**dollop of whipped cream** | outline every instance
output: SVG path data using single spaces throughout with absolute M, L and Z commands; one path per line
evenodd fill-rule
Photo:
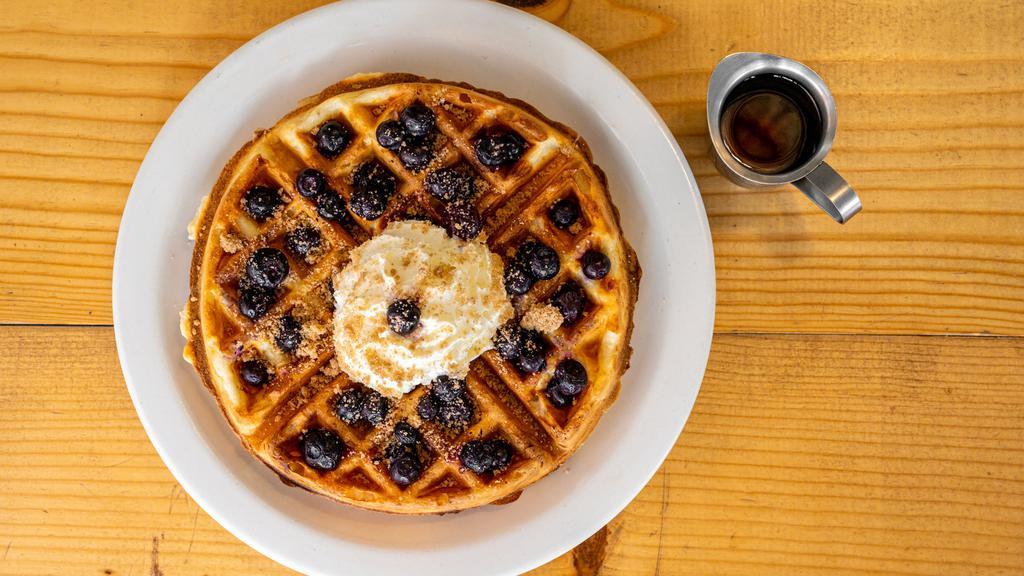
M 383 232 L 352 251 L 350 262 L 333 278 L 335 306 L 334 342 L 338 364 L 349 377 L 389 396 L 399 396 L 442 375 L 461 378 L 467 374 L 470 362 L 493 347 L 492 339 L 498 327 L 514 315 L 504 289 L 502 260 L 479 241 L 467 242 L 449 237 L 442 228 L 422 221 L 401 221 L 390 224 Z M 386 314 L 388 305 L 398 299 L 412 299 L 420 308 L 420 323 L 414 331 L 404 336 L 389 330 Z

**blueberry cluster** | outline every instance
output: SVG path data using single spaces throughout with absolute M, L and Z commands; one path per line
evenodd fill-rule
M 335 398 L 334 405 L 334 411 L 338 418 L 349 425 L 355 425 L 364 421 L 373 427 L 382 423 L 391 409 L 390 400 L 373 390 L 361 387 L 351 387 L 346 389 Z
M 581 211 L 578 201 L 573 197 L 567 197 L 558 201 L 549 208 L 548 216 L 556 228 L 564 230 L 569 228 L 578 221 L 581 215 Z M 600 251 L 592 249 L 586 252 L 580 260 L 581 269 L 586 277 L 592 280 L 598 280 L 604 278 L 610 272 L 611 264 L 610 259 Z
M 325 174 L 313 168 L 307 168 L 300 172 L 296 179 L 295 186 L 300 195 L 316 202 L 317 213 L 326 220 L 340 223 L 348 221 L 345 201 L 328 183 Z M 319 244 L 319 236 L 317 232 L 317 244 Z
M 477 138 L 474 143 L 474 152 L 480 163 L 489 168 L 494 169 L 513 164 L 521 158 L 527 147 L 527 142 L 517 133 L 511 130 L 503 128 L 495 128 L 486 131 Z
M 470 167 L 463 165 L 442 167 L 428 174 L 424 181 L 424 186 L 427 192 L 442 203 L 446 219 L 447 229 L 452 236 L 469 241 L 479 235 L 483 226 L 482 220 L 471 199 L 477 194 L 476 176 Z
M 446 376 L 439 376 L 421 398 L 417 406 L 417 414 L 425 421 L 435 421 L 447 428 L 456 431 L 464 429 L 473 419 L 475 412 L 475 403 L 469 394 L 465 380 L 457 379 Z
M 524 330 L 512 320 L 499 327 L 494 338 L 495 347 L 500 357 L 507 361 L 515 364 L 518 369 L 526 373 L 535 373 L 543 371 L 546 366 L 546 356 L 549 346 L 540 333 L 534 330 Z
M 587 374 L 583 364 L 573 359 L 567 359 L 559 363 L 556 367 L 552 378 L 545 390 L 545 394 L 553 405 L 559 408 L 566 408 L 572 405 L 587 384 Z
M 433 148 L 436 135 L 436 117 L 430 109 L 417 101 L 404 109 L 399 115 L 399 119 L 385 121 L 378 126 L 376 133 L 378 143 L 384 148 L 396 154 L 404 167 L 413 172 L 420 172 L 430 164 L 434 155 Z
M 544 244 L 534 240 L 530 240 L 522 244 L 517 250 L 514 258 L 506 263 L 504 274 L 504 283 L 506 291 L 513 295 L 522 295 L 529 291 L 536 281 L 550 279 L 556 275 L 560 269 L 560 260 L 556 251 Z
M 464 466 L 477 474 L 492 474 L 504 470 L 511 462 L 515 450 L 507 441 L 497 438 L 482 440 L 473 440 L 465 443 L 460 450 L 459 458 Z
M 300 446 L 304 460 L 308 466 L 321 471 L 327 471 L 334 470 L 347 452 L 348 448 L 335 431 L 323 428 L 312 428 L 305 431 L 300 438 Z
M 281 251 L 274 248 L 260 248 L 250 257 L 245 266 L 246 274 L 239 282 L 239 293 L 238 304 L 240 313 L 247 318 L 254 321 L 265 315 L 276 300 L 276 290 L 283 283 L 289 272 L 289 264 L 287 259 Z
M 417 429 L 405 421 L 400 421 L 395 426 L 392 441 L 385 450 L 385 456 L 388 461 L 388 471 L 390 476 L 395 483 L 403 487 L 413 483 L 421 476 L 426 458 L 427 451 L 421 435 Z
M 367 220 L 376 220 L 384 214 L 389 200 L 394 194 L 397 188 L 397 183 L 394 175 L 381 163 L 374 159 L 360 164 L 353 173 L 352 185 L 353 191 L 350 199 L 351 209 L 353 213 Z

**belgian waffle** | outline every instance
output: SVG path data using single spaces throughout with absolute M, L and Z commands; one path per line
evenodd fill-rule
M 600 169 L 593 164 L 587 144 L 569 128 L 549 120 L 526 103 L 464 84 L 444 82 L 403 74 L 372 74 L 353 76 L 308 99 L 269 130 L 260 130 L 228 163 L 190 228 L 195 241 L 189 297 L 182 319 L 186 359 L 193 364 L 247 450 L 287 481 L 354 506 L 396 513 L 440 513 L 514 500 L 523 489 L 555 469 L 579 447 L 615 398 L 630 354 L 629 340 L 640 272 L 634 252 L 624 239 Z M 483 227 L 478 239 L 509 263 L 523 243 L 534 240 L 555 250 L 560 264 L 554 277 L 535 281 L 525 294 L 510 296 L 516 315 L 551 319 L 548 303 L 573 290 L 575 305 L 543 333 L 544 367 L 531 373 L 492 349 L 472 362 L 465 383 L 473 414 L 465 426 L 451 428 L 422 417 L 418 407 L 431 388 L 422 386 L 399 398 L 386 400 L 380 419 L 349 422 L 339 417 L 338 397 L 347 390 L 363 390 L 338 368 L 332 345 L 332 275 L 346 263 L 348 252 L 398 219 L 425 219 L 452 228 L 452 219 L 441 202 L 425 190 L 424 180 L 439 168 L 457 165 L 472 177 L 477 191 L 471 203 Z M 400 155 L 382 146 L 376 134 L 380 125 L 416 103 L 427 107 L 436 117 L 436 135 L 430 140 L 429 165 L 410 168 Z M 245 288 L 246 264 L 257 250 L 270 247 L 287 254 L 287 275 L 261 314 L 243 313 L 239 300 Z M 353 172 L 374 159 L 394 175 L 396 187 L 380 217 L 370 220 L 352 213 Z M 395 481 L 387 466 L 397 424 L 404 421 L 418 431 L 417 456 L 423 471 L 408 485 Z M 308 168 L 318 169 L 351 209 L 336 220 L 323 218 L 316 201 L 301 194 L 295 179 Z M 500 167 L 483 165 L 474 147 L 483 134 L 496 130 L 515 133 L 523 144 L 521 158 Z M 468 441 L 498 439 L 510 448 L 498 469 L 473 472 L 460 458 Z M 573 398 L 551 396 L 554 371 L 568 358 L 585 367 L 586 386 Z M 311 461 L 305 446 L 311 430 L 326 431 L 343 444 L 339 458 L 326 464 Z M 276 191 L 280 203 L 264 218 L 254 218 L 246 208 L 247 191 L 260 186 Z M 350 136 L 343 149 L 326 155 L 318 147 L 320 130 L 331 120 Z M 315 230 L 320 242 L 303 257 L 296 256 L 289 234 L 300 227 Z M 285 316 L 292 317 L 301 344 L 282 346 L 278 332 Z M 579 207 L 570 224 L 552 211 L 558 203 Z M 256 386 L 244 366 L 247 361 L 267 368 Z M 597 274 L 586 268 L 591 253 L 603 254 Z

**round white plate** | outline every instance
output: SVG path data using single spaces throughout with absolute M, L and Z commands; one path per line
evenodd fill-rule
M 136 177 L 120 226 L 114 268 L 113 299 L 115 328 L 122 369 L 138 414 L 153 444 L 179 482 L 206 512 L 243 541 L 280 563 L 309 574 L 510 574 L 525 571 L 557 557 L 593 534 L 629 503 L 656 471 L 682 429 L 697 395 L 710 347 L 715 296 L 713 258 L 709 228 L 694 178 L 675 140 L 649 103 L 619 71 L 585 44 L 547 22 L 498 4 L 479 0 L 351 0 L 302 14 L 251 40 L 216 67 L 183 100 L 154 141 Z M 632 343 L 635 350 L 617 401 L 582 448 L 562 468 L 526 490 L 517 502 L 438 517 L 405 517 L 361 511 L 282 484 L 272 472 L 245 452 L 191 367 L 182 360 L 178 316 L 187 295 L 191 243 L 186 240 L 186 226 L 228 159 L 258 128 L 271 126 L 301 99 L 355 72 L 394 71 L 467 82 L 528 101 L 548 116 L 575 128 L 590 144 L 597 163 L 605 169 L 624 229 L 644 269 Z

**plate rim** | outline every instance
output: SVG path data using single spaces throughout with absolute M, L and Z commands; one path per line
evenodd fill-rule
M 151 152 L 167 138 L 168 127 L 176 123 L 199 95 L 210 90 L 224 72 L 240 64 L 254 47 L 272 36 L 285 35 L 308 20 L 325 17 L 338 10 L 358 9 L 373 4 L 376 10 L 387 10 L 389 6 L 402 5 L 411 0 L 348 0 L 329 4 L 296 15 L 268 29 L 237 48 L 200 79 L 180 101 L 154 138 L 134 178 L 119 224 L 112 273 L 112 308 L 115 337 L 121 369 L 135 410 L 151 444 L 175 479 L 214 520 L 253 549 L 287 567 L 309 573 L 319 573 L 317 569 L 289 557 L 284 557 L 219 507 L 211 505 L 206 493 L 174 464 L 175 460 L 147 413 L 130 370 L 132 359 L 125 356 L 124 320 L 120 302 L 124 289 L 124 253 L 125 225 L 142 193 L 136 190 L 148 164 L 153 163 Z M 485 0 L 443 0 L 449 4 L 470 6 L 493 11 L 497 17 L 514 20 L 516 25 L 529 23 L 583 54 L 620 82 L 641 105 L 645 116 L 649 116 L 662 139 L 666 141 L 685 179 L 688 190 L 687 199 L 696 203 L 696 212 L 702 228 L 703 256 L 707 263 L 707 293 L 709 297 L 704 350 L 696 351 L 702 359 L 693 402 L 681 410 L 677 428 L 652 468 L 632 475 L 643 480 L 632 483 L 635 487 L 627 494 L 615 495 L 623 504 L 610 505 L 593 531 L 599 530 L 630 504 L 649 482 L 670 453 L 689 418 L 706 369 L 712 339 L 716 304 L 716 278 L 710 226 L 695 177 L 678 144 L 665 122 L 639 90 L 619 69 L 586 43 L 551 23 L 514 8 Z M 505 567 L 508 572 L 522 572 L 544 564 L 573 548 L 591 535 L 592 531 L 576 541 L 548 548 L 546 552 L 520 559 L 516 564 Z

